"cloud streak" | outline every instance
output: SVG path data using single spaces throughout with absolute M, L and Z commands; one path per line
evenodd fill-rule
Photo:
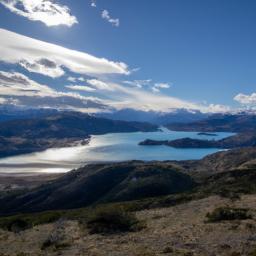
M 12 12 L 33 21 L 39 21 L 43 23 L 47 26 L 55 26 L 64 25 L 70 27 L 77 23 L 78 23 L 77 18 L 71 14 L 70 10 L 67 6 L 61 5 L 53 0 L 1 0 L 0 3 L 4 5 L 8 9 Z
M 21 35 L 4 29 L 0 29 L 0 36 L 1 40 L 0 49 L 0 60 L 7 63 L 18 64 L 20 65 L 29 71 L 49 76 L 54 78 L 62 76 L 65 72 L 65 68 L 75 73 L 91 75 L 110 74 L 129 74 L 128 67 L 125 63 L 111 61 L 104 58 L 98 58 L 84 52 L 72 50 L 58 45 L 45 42 Z
M 66 85 L 68 86 L 64 86 L 67 88 L 73 90 L 81 91 L 92 92 L 96 91 L 96 89 L 85 85 Z

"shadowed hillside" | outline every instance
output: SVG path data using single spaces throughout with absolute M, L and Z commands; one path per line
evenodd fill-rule
M 8 196 L 0 199 L 1 209 L 1 213 L 29 212 L 56 209 L 78 208 L 97 203 L 104 202 L 125 201 L 176 193 L 191 189 L 196 184 L 189 176 L 179 171 L 178 167 L 171 164 L 148 164 L 136 162 L 127 162 L 127 163 L 99 165 L 90 165 L 71 172 L 58 179 L 21 195 Z

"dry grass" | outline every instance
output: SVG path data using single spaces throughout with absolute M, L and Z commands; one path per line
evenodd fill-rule
M 140 211 L 136 213 L 136 217 L 147 224 L 146 228 L 136 232 L 118 233 L 105 235 L 97 234 L 90 234 L 90 231 L 86 227 L 82 229 L 78 221 L 68 221 L 63 220 L 54 224 L 48 224 L 40 225 L 28 230 L 22 231 L 18 234 L 11 232 L 0 230 L 0 251 L 5 256 L 17 256 L 17 254 L 23 252 L 30 256 L 50 256 L 61 255 L 68 256 L 72 255 L 105 256 L 156 256 L 160 255 L 195 256 L 242 256 L 255 255 L 256 241 L 256 223 L 254 219 L 254 213 L 252 210 L 252 219 L 230 221 L 211 223 L 206 222 L 206 214 L 219 207 L 245 208 L 256 209 L 256 201 L 254 195 L 241 196 L 241 200 L 234 201 L 216 196 L 194 201 L 176 206 L 167 208 L 163 208 Z M 46 247 L 42 248 L 43 243 L 46 243 Z

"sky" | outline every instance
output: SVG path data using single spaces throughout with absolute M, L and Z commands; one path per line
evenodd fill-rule
M 177 108 L 183 108 L 208 112 L 222 112 L 245 108 L 256 108 L 256 14 L 256 2 L 252 0 L 104 0 L 51 0 L 0 0 L 0 105 L 12 105 L 16 106 L 67 109 L 89 112 L 110 111 L 116 109 L 129 108 L 169 112 Z

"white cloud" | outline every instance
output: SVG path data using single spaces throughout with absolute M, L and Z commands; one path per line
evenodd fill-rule
M 77 78 L 75 77 L 69 77 L 66 79 L 70 82 L 75 83 L 77 80 Z
M 90 5 L 92 5 L 90 6 L 96 8 L 97 7 L 96 0 L 92 0 Z
M 225 113 L 231 111 L 231 108 L 229 106 L 218 104 L 211 104 L 207 107 L 206 111 L 207 110 L 206 112 L 215 113 Z
M 82 77 L 72 77 L 70 76 L 66 79 L 70 82 L 75 83 L 80 81 L 81 82 L 85 82 L 86 80 Z
M 187 101 L 176 98 L 159 94 L 155 94 L 151 92 L 144 90 L 140 88 L 132 87 L 134 88 L 121 86 L 117 84 L 111 84 L 114 89 L 119 92 L 118 96 L 119 100 L 117 98 L 115 103 L 113 103 L 115 107 L 120 109 L 123 108 L 131 108 L 149 111 L 150 110 L 167 112 L 173 109 L 181 108 L 192 109 L 198 109 L 202 107 L 198 105 Z
M 88 86 L 82 85 L 69 85 L 65 86 L 65 87 L 72 90 L 84 91 L 91 92 L 96 91 L 96 89 Z
M 153 87 L 152 86 L 152 91 L 158 93 L 156 92 L 160 92 L 160 89 L 166 89 L 170 88 L 170 85 L 167 83 L 155 83 Z
M 170 85 L 167 83 L 155 83 L 154 87 L 156 88 L 160 88 L 165 89 L 170 88 Z
M 238 102 L 243 105 L 251 107 L 249 106 L 256 106 L 256 93 L 252 93 L 251 95 L 247 95 L 242 93 L 240 93 L 234 97 L 234 100 Z
M 63 75 L 64 71 L 64 67 L 75 73 L 92 75 L 109 74 L 129 74 L 128 68 L 126 64 L 121 62 L 115 62 L 102 58 L 98 58 L 83 52 L 68 49 L 63 47 L 27 37 L 4 29 L 0 29 L 0 36 L 1 40 L 0 49 L 0 61 L 15 64 L 19 64 L 28 70 L 53 77 L 57 77 Z
M 13 12 L 19 15 L 27 18 L 33 21 L 39 21 L 43 22 L 46 26 L 53 26 L 64 25 L 70 27 L 78 22 L 75 16 L 71 15 L 70 10 L 67 6 L 61 5 L 53 0 L 1 0 L 0 3 L 1 3 L 12 12 Z
M 120 23 L 120 20 L 118 18 L 114 19 L 111 17 L 108 10 L 103 10 L 101 16 L 101 17 L 110 23 L 114 26 L 119 27 Z

